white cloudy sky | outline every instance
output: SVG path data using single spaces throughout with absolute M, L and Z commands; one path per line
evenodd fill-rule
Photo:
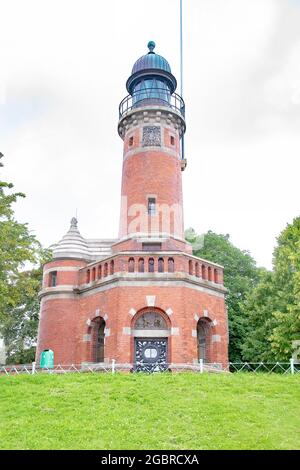
M 17 219 L 28 222 L 31 229 L 45 246 L 57 241 L 66 231 L 77 207 L 80 230 L 88 238 L 116 237 L 118 232 L 122 155 L 122 142 L 117 133 L 118 103 L 126 94 L 125 84 L 135 60 L 146 52 L 146 44 L 151 38 L 157 42 L 156 52 L 168 58 L 175 76 L 179 76 L 179 0 L 25 0 L 0 0 L 0 149 L 5 155 L 3 176 L 14 183 L 17 190 L 25 192 L 27 197 L 15 206 Z M 185 42 L 184 79 L 184 94 L 187 110 L 186 154 L 189 168 L 183 173 L 184 187 L 185 225 L 202 233 L 209 229 L 222 233 L 229 233 L 233 242 L 242 249 L 249 249 L 260 265 L 271 267 L 272 252 L 278 233 L 299 213 L 300 91 L 300 0 L 185 0 L 184 37 Z

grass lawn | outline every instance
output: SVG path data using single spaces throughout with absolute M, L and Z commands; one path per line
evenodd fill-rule
M 45 375 L 27 376 L 0 376 L 0 449 L 145 449 L 188 449 L 300 449 L 300 374 L 296 376 L 240 374 L 199 374 L 184 373 L 150 375 L 130 374 L 126 375 L 96 374 Z

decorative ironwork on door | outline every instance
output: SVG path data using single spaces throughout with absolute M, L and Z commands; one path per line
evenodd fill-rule
M 167 370 L 168 366 L 167 362 L 167 338 L 151 339 L 135 338 L 135 371 L 152 372 L 158 372 Z

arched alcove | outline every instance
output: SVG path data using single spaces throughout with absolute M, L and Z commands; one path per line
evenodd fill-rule
M 211 321 L 203 318 L 198 321 L 197 328 L 197 341 L 198 359 L 200 362 L 200 358 L 204 362 L 210 362 L 210 356 L 211 334 Z
M 106 326 L 104 319 L 101 317 L 96 317 L 91 323 L 91 349 L 92 362 L 99 363 L 104 362 L 105 354 L 105 324 Z
M 145 371 L 166 370 L 168 366 L 169 358 L 168 359 L 170 344 L 170 322 L 166 314 L 157 308 L 147 308 L 137 313 L 133 321 L 132 327 L 134 347 L 133 361 L 136 370 Z

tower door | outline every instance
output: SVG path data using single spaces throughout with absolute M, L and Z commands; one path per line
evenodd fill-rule
M 168 366 L 167 361 L 167 354 L 168 338 L 135 338 L 135 370 L 138 371 L 151 372 L 162 371 L 166 370 Z

